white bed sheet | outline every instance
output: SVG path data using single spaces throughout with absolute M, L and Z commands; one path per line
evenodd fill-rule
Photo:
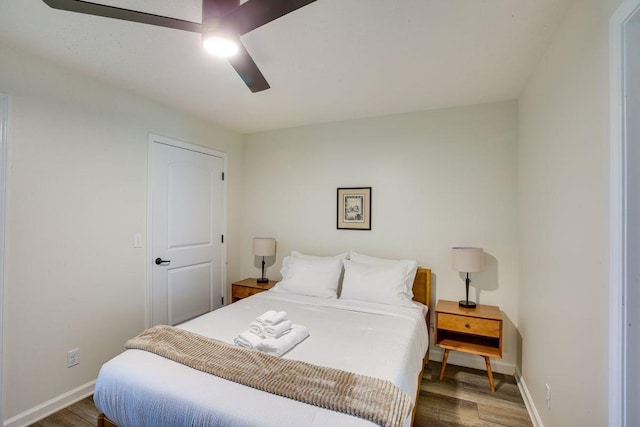
M 424 317 L 427 308 L 419 304 L 414 308 L 400 307 L 346 300 L 330 300 L 268 291 L 258 294 L 179 325 L 180 328 L 229 343 L 259 315 L 270 309 L 286 311 L 292 322 L 309 327 L 310 336 L 283 357 L 390 380 L 414 400 L 420 369 L 429 342 Z M 373 426 L 371 422 L 349 415 L 317 407 L 257 390 L 204 373 L 145 351 L 128 350 L 103 365 L 96 384 L 94 398 L 97 408 L 120 427 L 167 426 Z M 410 426 L 410 415 L 404 425 Z

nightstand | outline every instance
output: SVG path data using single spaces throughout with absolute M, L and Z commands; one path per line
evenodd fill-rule
M 235 302 L 239 300 L 270 289 L 278 282 L 270 280 L 266 283 L 258 283 L 256 278 L 248 278 L 246 279 L 232 283 L 232 302 Z
M 502 358 L 502 342 L 503 320 L 499 306 L 479 305 L 473 309 L 459 307 L 458 302 L 439 300 L 436 307 L 435 330 L 434 341 L 436 345 L 444 349 L 440 378 L 441 381 L 445 371 L 448 355 L 450 350 L 460 351 L 483 356 L 485 360 L 491 391 L 495 391 L 490 362 L 490 357 Z

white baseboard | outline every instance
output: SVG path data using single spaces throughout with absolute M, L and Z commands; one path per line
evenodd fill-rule
M 9 419 L 4 422 L 4 427 L 23 427 L 34 423 L 56 412 L 93 394 L 96 382 L 95 380 L 65 393 L 35 407 L 21 413 Z
M 517 369 L 516 371 L 515 377 L 517 384 L 523 398 L 526 407 L 533 425 L 533 427 L 544 427 L 541 419 L 529 392 L 524 379 Z
M 466 353 L 454 351 L 450 351 L 449 354 L 447 363 L 477 369 L 486 370 L 486 365 L 483 357 Z M 515 375 L 515 365 L 511 363 L 507 363 L 500 359 L 491 358 L 492 371 L 509 375 Z M 429 351 L 429 360 L 442 361 L 444 350 L 438 347 L 432 346 Z

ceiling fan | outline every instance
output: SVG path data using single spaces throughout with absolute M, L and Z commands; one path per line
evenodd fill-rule
M 42 0 L 52 8 L 152 25 L 199 33 L 202 34 L 203 46 L 208 49 L 219 47 L 224 50 L 219 55 L 228 57 L 229 62 L 252 92 L 258 92 L 271 88 L 248 52 L 239 40 L 240 36 L 309 4 L 317 0 L 250 0 L 242 4 L 237 0 L 202 0 L 202 23 L 194 22 L 79 0 Z

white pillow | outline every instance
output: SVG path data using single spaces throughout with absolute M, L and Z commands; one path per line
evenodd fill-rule
M 393 265 L 402 266 L 404 269 L 404 284 L 407 292 L 412 299 L 413 293 L 412 289 L 418 266 L 416 260 L 394 260 L 390 259 L 373 257 L 355 252 L 352 250 L 350 253 L 350 260 L 371 265 L 385 265 L 389 266 Z
M 281 271 L 283 277 L 282 281 L 278 282 L 272 290 L 279 292 L 285 292 L 318 297 L 327 298 L 337 298 L 337 292 L 339 281 L 342 271 L 342 259 L 334 258 L 309 259 L 305 258 L 300 258 L 291 256 L 284 259 L 287 260 L 286 270 L 283 262 L 283 268 Z
M 369 264 L 351 260 L 343 260 L 345 270 L 340 299 L 351 299 L 385 304 L 414 307 L 412 300 L 413 294 L 407 291 L 405 283 L 406 279 L 406 266 L 401 263 L 385 263 Z
M 287 275 L 289 259 L 292 257 L 297 258 L 316 260 L 321 259 L 319 260 L 326 259 L 337 259 L 342 260 L 348 258 L 348 253 L 344 253 L 333 256 L 320 256 L 310 255 L 304 254 L 295 250 L 293 250 L 290 257 L 288 256 L 283 259 L 282 266 L 280 272 L 283 278 Z
M 348 253 L 347 252 L 333 256 L 320 256 L 304 254 L 295 250 L 292 250 L 291 256 L 299 258 L 310 259 L 338 259 L 342 260 L 347 258 L 348 257 Z

